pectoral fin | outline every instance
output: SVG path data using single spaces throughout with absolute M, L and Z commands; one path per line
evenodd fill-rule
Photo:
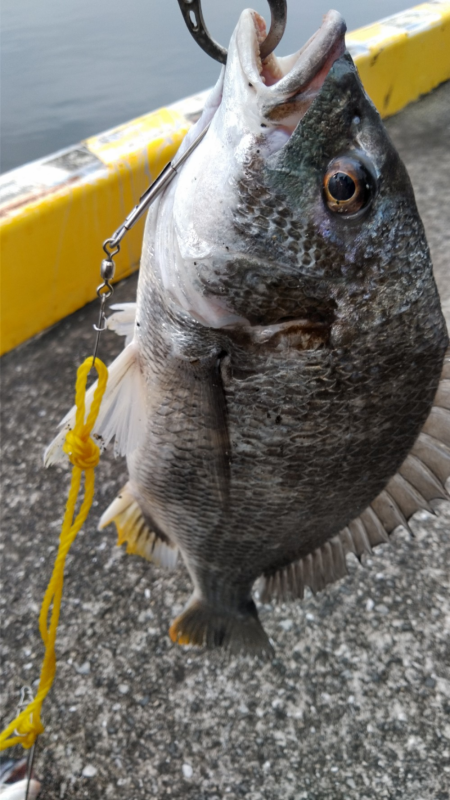
M 137 305 L 136 303 L 124 303 L 122 304 L 114 304 L 110 306 L 110 309 L 115 312 L 106 319 L 106 329 L 114 331 L 117 335 L 126 337 L 125 340 L 125 347 L 133 340 Z
M 130 455 L 142 439 L 145 423 L 145 394 L 144 381 L 141 373 L 137 349 L 133 341 L 119 355 L 108 368 L 108 383 L 93 433 L 94 438 L 100 446 L 105 447 L 114 437 L 116 455 Z M 73 428 L 75 420 L 75 405 L 60 423 L 61 430 L 45 451 L 44 458 L 45 467 L 57 463 L 66 463 L 67 457 L 62 449 L 67 431 Z M 86 413 L 89 410 L 97 383 L 96 381 L 86 393 Z

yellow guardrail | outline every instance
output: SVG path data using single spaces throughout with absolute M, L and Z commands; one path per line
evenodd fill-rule
M 7 173 L 0 178 L 1 298 L 0 352 L 4 353 L 92 300 L 98 283 L 102 243 L 120 224 L 149 184 L 173 156 L 191 124 L 201 113 L 206 91 L 171 106 L 148 114 L 59 153 Z M 383 116 L 391 115 L 450 77 L 450 2 L 444 0 L 431 1 L 347 34 L 347 45 L 357 65 L 366 90 Z M 143 229 L 143 220 L 126 236 L 117 264 L 116 281 L 138 268 Z

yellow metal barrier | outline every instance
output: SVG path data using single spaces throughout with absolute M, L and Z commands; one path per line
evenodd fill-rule
M 173 156 L 189 127 L 201 112 L 206 94 L 202 92 L 170 107 L 153 112 L 52 156 L 3 175 L 0 179 L 1 290 L 1 353 L 9 350 L 94 299 L 102 255 L 101 244 L 121 223 L 148 185 Z M 383 116 L 391 115 L 450 77 L 450 2 L 433 0 L 347 35 L 347 45 L 357 65 L 366 90 Z M 116 280 L 121 279 L 138 267 L 143 227 L 142 221 L 125 237 L 117 265 Z
M 354 59 L 366 90 L 382 116 L 392 115 L 420 96 L 429 92 L 438 85 L 450 78 L 450 2 L 446 0 L 433 0 L 347 34 L 346 43 Z

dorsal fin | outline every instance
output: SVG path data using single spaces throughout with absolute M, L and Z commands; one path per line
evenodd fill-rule
M 316 592 L 347 574 L 345 555 L 351 553 L 360 558 L 378 544 L 389 541 L 389 536 L 399 525 L 409 529 L 408 521 L 419 510 L 433 511 L 429 501 L 450 498 L 444 486 L 450 475 L 450 349 L 446 355 L 440 381 L 431 411 L 411 451 L 396 474 L 392 477 L 384 489 L 358 518 L 354 520 L 342 531 L 307 556 L 269 575 L 264 575 L 261 596 L 263 602 L 273 599 L 281 601 L 303 597 L 305 585 Z

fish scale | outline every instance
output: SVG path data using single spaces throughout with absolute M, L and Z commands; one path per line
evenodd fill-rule
M 416 425 L 420 429 L 427 414 L 422 392 L 420 405 L 415 401 L 413 390 L 410 409 L 401 398 L 393 405 L 390 396 L 396 390 L 391 375 L 394 366 L 396 379 L 399 372 L 389 347 L 386 367 L 383 371 L 382 353 L 377 343 L 378 367 L 376 376 L 362 375 L 365 390 L 373 400 L 358 410 L 359 388 L 352 375 L 341 369 L 346 356 L 320 352 L 325 363 L 323 368 L 314 354 L 311 379 L 302 352 L 281 370 L 277 358 L 266 351 L 261 354 L 263 370 L 254 354 L 247 352 L 248 371 L 255 373 L 253 380 L 224 382 L 231 444 L 231 507 L 215 535 L 211 530 L 211 520 L 207 510 L 212 496 L 209 475 L 203 464 L 203 452 L 198 449 L 188 457 L 187 468 L 195 476 L 186 489 L 190 502 L 201 510 L 193 533 L 191 519 L 186 526 L 177 519 L 177 534 L 180 545 L 188 551 L 194 546 L 197 559 L 203 529 L 205 540 L 200 545 L 200 552 L 206 547 L 205 566 L 210 565 L 212 559 L 219 561 L 229 539 L 237 529 L 240 538 L 252 540 L 252 549 L 246 552 L 255 578 L 273 562 L 272 549 L 279 551 L 290 541 L 291 550 L 284 554 L 277 567 L 304 554 L 312 543 L 322 544 L 316 532 L 321 529 L 323 540 L 328 539 L 350 521 L 349 509 L 358 514 L 386 483 L 386 474 L 395 472 L 414 442 L 415 436 L 396 435 L 406 414 L 419 416 Z M 314 402 L 316 389 L 322 390 L 322 375 L 335 370 L 340 373 L 341 397 L 332 392 L 329 403 L 322 402 L 322 421 L 316 409 L 309 446 L 300 430 L 305 402 Z M 298 398 L 291 419 L 284 417 L 284 427 L 288 422 L 295 441 L 281 435 L 275 417 L 280 410 L 280 398 L 290 393 Z M 335 423 L 330 431 L 330 414 L 336 410 L 352 437 L 351 453 L 347 460 L 341 449 L 342 426 Z M 161 507 L 172 507 L 178 503 L 181 475 L 176 485 L 161 484 Z M 164 440 L 153 446 L 156 460 L 173 432 L 166 424 L 160 428 Z M 390 424 L 382 440 L 368 446 L 367 429 L 373 431 Z M 404 392 L 415 388 L 419 370 L 410 368 L 409 385 L 403 377 L 401 383 Z M 348 351 L 349 363 L 354 367 L 355 355 L 362 364 L 373 349 L 369 346 L 365 352 Z M 240 551 L 227 566 L 231 575 L 240 568 Z M 147 473 L 154 493 L 156 464 Z M 293 450 L 288 458 L 281 445 L 287 439 Z M 180 451 L 176 449 L 173 456 L 175 466 L 180 466 Z M 326 495 L 328 486 L 333 489 L 328 508 Z M 336 497 L 343 498 L 343 509 L 336 507 Z M 158 312 L 153 308 L 147 316 L 151 321 Z M 173 396 L 175 388 L 169 385 L 165 391 Z M 283 519 L 283 532 L 278 531 L 280 515 Z M 267 425 L 267 414 L 273 415 L 273 424 Z M 247 484 L 251 460 L 252 484 Z M 429 386 L 429 403 L 436 388 Z M 318 444 L 322 451 L 320 461 L 316 456 Z M 389 399 L 390 413 L 386 419 L 386 404 Z M 241 354 L 240 371 L 246 367 Z M 367 485 L 366 472 L 373 479 Z M 367 467 L 367 452 L 372 459 Z M 281 483 L 285 493 L 278 494 Z M 310 494 L 316 485 L 316 495 Z
M 450 361 L 445 359 L 448 340 L 423 229 L 408 176 L 344 49 L 344 23 L 335 11 L 325 16 L 320 37 L 312 39 L 289 64 L 270 55 L 261 66 L 258 55 L 259 16 L 244 11 L 230 45 L 226 67 L 202 117 L 187 138 L 185 148 L 213 118 L 204 138 L 150 210 L 145 230 L 133 340 L 110 369 L 111 390 L 96 431 L 108 441 L 117 421 L 116 447 L 128 457 L 129 481 L 99 522 L 102 527 L 114 520 L 129 550 L 171 567 L 179 551 L 193 581 L 193 597 L 169 630 L 173 641 L 265 653 L 271 648 L 259 620 L 251 589 L 260 578 L 263 599 L 302 597 L 306 585 L 316 592 L 346 574 L 346 554 L 362 557 L 437 497 L 446 497 L 444 483 L 450 473 Z M 121 331 L 119 309 L 109 325 L 129 336 L 129 308 Z M 57 458 L 59 438 L 49 448 L 49 461 Z M 274 78 L 266 86 L 261 69 Z

